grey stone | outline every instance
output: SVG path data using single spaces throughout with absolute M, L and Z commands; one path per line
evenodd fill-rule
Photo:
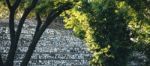
M 65 30 L 61 21 L 59 24 L 59 20 L 56 20 L 55 22 L 50 25 L 48 29 L 44 32 L 37 45 L 36 49 L 33 54 L 29 62 L 28 66 L 89 66 L 89 61 L 91 58 L 92 54 L 88 51 L 87 52 L 87 47 L 86 47 L 84 42 L 78 38 L 74 36 L 72 31 L 70 30 Z M 18 42 L 18 47 L 15 58 L 14 64 L 15 66 L 19 66 L 21 62 L 21 61 L 25 54 L 32 39 L 34 31 L 35 31 L 36 21 L 34 20 L 26 20 L 25 24 L 20 37 L 21 37 L 19 43 Z M 0 52 L 2 53 L 2 57 L 5 62 L 7 55 L 7 54 L 9 50 L 10 42 L 8 23 L 7 20 L 0 20 Z M 132 53 L 130 59 L 129 57 L 128 66 L 144 66 L 144 64 L 147 60 L 147 58 L 142 52 L 138 52 L 136 51 Z
M 40 40 L 37 45 L 36 49 L 33 54 L 29 63 L 28 66 L 88 66 L 89 63 L 87 62 L 89 61 L 91 57 L 91 54 L 88 50 L 87 52 L 87 48 L 85 45 L 83 41 L 78 38 L 74 36 L 71 30 L 65 30 L 62 23 L 59 24 L 59 21 L 57 20 L 56 19 L 56 23 L 52 23 L 49 28 L 45 31 L 40 39 Z M 35 29 L 36 24 L 35 20 L 26 20 L 25 24 L 22 26 L 24 26 L 22 31 L 21 34 L 20 39 L 18 44 L 18 48 L 16 54 L 14 64 L 15 66 L 19 66 L 21 62 L 21 61 L 25 54 L 32 39 Z M 0 24 L 0 52 L 2 52 L 2 56 L 4 61 L 6 60 L 7 54 L 9 50 L 10 43 L 8 23 L 7 20 L 3 20 Z

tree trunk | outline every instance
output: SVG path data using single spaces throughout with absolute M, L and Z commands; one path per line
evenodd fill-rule
M 16 52 L 17 46 L 21 32 L 24 22 L 26 18 L 31 11 L 36 5 L 38 1 L 39 0 L 33 0 L 31 5 L 25 9 L 25 10 L 22 17 L 19 22 L 19 24 L 17 28 L 17 31 L 15 31 L 14 24 L 14 20 L 15 12 L 19 5 L 22 0 L 16 0 L 14 4 L 13 5 L 12 7 L 9 1 L 10 0 L 6 0 L 6 2 L 10 11 L 9 22 L 10 35 L 11 39 L 11 44 L 9 52 L 7 58 L 5 65 L 6 66 L 13 66 L 13 63 Z
M 72 8 L 72 4 L 71 3 L 67 3 L 65 4 L 60 6 L 56 9 L 51 11 L 47 18 L 45 22 L 41 27 L 41 29 L 39 25 L 39 28 L 37 23 L 37 25 L 38 31 L 35 31 L 35 33 L 32 41 L 30 45 L 24 58 L 23 59 L 22 64 L 21 62 L 21 66 L 27 66 L 28 63 L 32 55 L 39 40 L 43 33 L 46 29 L 52 22 L 56 17 L 57 17 L 64 11 Z
M 6 66 L 13 66 L 13 63 L 15 54 L 17 47 L 18 46 L 14 43 L 16 43 L 15 39 L 15 35 L 14 24 L 14 19 L 15 11 L 14 10 L 10 10 L 11 12 L 10 11 L 9 22 L 10 36 L 11 40 L 11 44 L 10 49 L 8 53 L 7 59 L 5 65 Z
M 10 0 L 5 0 L 7 5 L 8 5 L 9 11 L 10 9 L 9 22 L 10 35 L 10 39 L 11 43 L 10 49 L 8 53 L 7 59 L 4 65 L 7 66 L 13 66 L 13 63 L 15 54 L 17 47 L 15 35 L 16 32 L 15 31 L 14 22 L 15 12 L 19 5 L 21 1 L 22 0 L 15 0 L 14 4 L 11 6 Z
M 0 56 L 0 66 L 4 66 L 3 63 L 1 53 Z

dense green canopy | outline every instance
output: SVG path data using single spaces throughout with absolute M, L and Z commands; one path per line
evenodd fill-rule
M 73 29 L 73 30 L 77 36 L 83 39 L 87 42 L 87 47 L 88 45 L 89 49 L 93 54 L 93 58 L 91 62 L 92 64 L 96 64 L 97 65 L 101 64 L 105 66 L 126 66 L 126 62 L 129 55 L 133 50 L 142 50 L 142 52 L 145 52 L 148 56 L 150 43 L 150 15 L 149 1 L 137 0 L 130 1 L 130 0 L 121 1 L 111 0 L 96 0 L 92 1 L 92 0 L 87 2 L 85 1 L 81 1 L 72 9 L 64 13 L 68 16 L 70 17 L 64 17 L 65 19 L 64 18 L 66 28 L 70 28 Z

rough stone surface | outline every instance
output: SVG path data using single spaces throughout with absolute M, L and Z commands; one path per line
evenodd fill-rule
M 85 45 L 83 41 L 78 38 L 74 36 L 71 30 L 65 30 L 61 24 L 63 24 L 64 23 L 59 24 L 58 22 L 60 21 L 55 21 L 55 23 L 54 23 L 45 31 L 37 45 L 36 50 L 35 50 L 29 63 L 28 66 L 88 66 L 89 63 L 87 62 L 90 60 L 91 56 L 90 52 L 87 51 L 87 47 Z M 15 62 L 15 66 L 19 66 L 20 63 L 22 58 L 23 58 L 25 53 L 27 50 L 31 40 L 32 40 L 33 34 L 35 29 L 36 23 L 34 20 L 26 20 L 26 22 L 24 25 L 23 31 L 22 31 L 20 40 L 18 46 L 17 52 L 16 54 L 14 64 Z M 9 50 L 10 43 L 8 23 L 8 20 L 1 20 L 0 25 L 0 52 L 2 52 L 2 57 L 5 61 L 6 59 L 6 57 Z
M 64 29 L 62 21 L 58 20 L 55 20 L 44 33 L 41 38 L 37 45 L 36 50 L 35 50 L 29 63 L 28 66 L 89 66 L 89 64 L 88 62 L 91 58 L 91 53 L 87 51 L 87 47 L 85 45 L 83 41 L 78 38 L 74 36 L 71 30 L 66 30 Z M 32 40 L 33 34 L 35 30 L 36 23 L 35 20 L 26 20 L 25 24 L 24 25 L 23 31 L 22 31 L 20 40 L 18 46 L 17 52 L 15 58 L 15 62 L 14 60 L 15 65 L 13 66 L 19 66 L 22 58 L 23 58 L 25 53 L 27 50 L 31 40 Z M 4 60 L 5 62 L 7 54 L 9 50 L 10 42 L 8 24 L 8 20 L 0 20 L 0 52 L 2 52 L 2 57 Z M 134 51 L 129 59 L 128 64 L 127 66 L 145 66 L 145 62 L 147 61 L 147 57 L 141 52 Z

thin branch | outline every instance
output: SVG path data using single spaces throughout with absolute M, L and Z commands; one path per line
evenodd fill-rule
M 29 14 L 35 7 L 38 1 L 39 0 L 33 0 L 31 5 L 25 9 L 25 10 L 22 17 L 19 22 L 19 24 L 17 28 L 18 28 L 16 32 L 16 41 L 18 41 L 21 33 L 22 28 L 26 18 Z
M 39 30 L 41 26 L 42 22 L 41 18 L 39 13 L 36 13 L 37 24 L 35 33 L 37 33 Z
M 51 12 L 48 16 L 45 23 L 43 25 L 43 29 L 45 25 L 46 27 L 50 24 L 51 24 L 52 21 L 50 21 L 56 18 L 56 17 L 60 15 L 63 11 L 71 9 L 73 6 L 73 4 L 69 2 L 66 3 L 60 6 L 56 9 L 51 11 Z M 42 29 L 42 28 L 41 27 L 41 29 Z
M 11 7 L 10 0 L 5 0 L 7 5 L 10 10 L 12 6 Z
M 15 3 L 11 6 L 10 0 L 5 0 L 7 5 L 10 10 L 11 10 L 11 9 L 15 11 L 18 7 L 22 0 L 15 0 Z
M 39 31 L 35 34 L 31 43 L 24 58 L 23 59 L 22 64 L 21 62 L 21 66 L 27 66 L 28 63 L 32 55 L 39 40 L 45 30 L 48 26 L 49 25 L 53 22 L 52 21 L 64 11 L 72 8 L 73 7 L 69 7 L 73 5 L 69 3 L 67 3 L 65 4 L 60 6 L 56 9 L 52 11 L 51 12 L 48 16 L 45 22 L 41 27 Z
M 23 0 L 15 0 L 15 2 L 12 7 L 12 9 L 16 10 L 21 2 Z

